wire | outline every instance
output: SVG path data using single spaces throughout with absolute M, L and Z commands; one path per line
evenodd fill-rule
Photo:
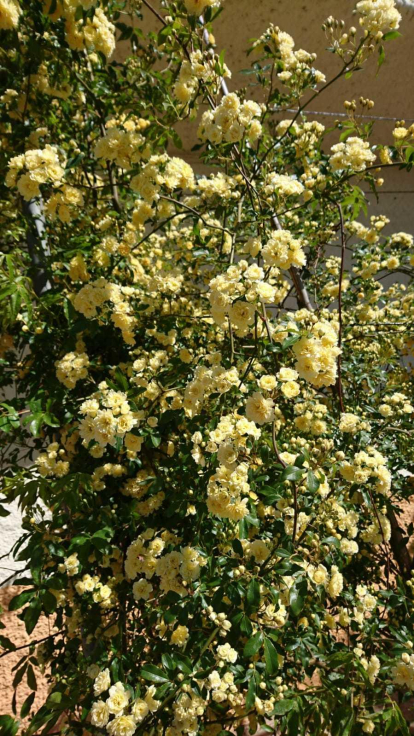
M 414 118 L 404 118 L 404 116 L 396 117 L 379 116 L 371 115 L 358 115 L 358 118 L 364 119 L 375 120 L 392 121 L 396 122 L 401 120 L 405 120 L 409 122 L 414 122 Z M 318 111 L 313 110 L 309 110 L 304 113 L 307 115 L 320 115 L 334 117 L 342 117 L 347 118 L 350 116 L 346 113 L 342 112 Z M 286 109 L 279 112 L 297 113 L 297 109 Z

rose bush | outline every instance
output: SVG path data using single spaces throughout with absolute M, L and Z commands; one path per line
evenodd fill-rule
M 141 0 L 0 0 L 2 52 L 1 141 L 2 246 L 0 292 L 2 386 L 9 392 L 1 405 L 4 516 L 9 502 L 19 499 L 25 531 L 13 551 L 23 570 L 16 581 L 24 590 L 12 601 L 34 642 L 21 653 L 14 686 L 25 679 L 33 691 L 15 717 L 30 717 L 24 733 L 196 736 L 263 731 L 294 735 L 409 734 L 399 705 L 414 691 L 413 569 L 399 515 L 403 503 L 412 497 L 413 409 L 414 239 L 383 216 L 368 216 L 364 185 L 376 192 L 387 166 L 410 170 L 414 159 L 414 126 L 397 123 L 389 146 L 378 145 L 361 115 L 373 102 L 345 102 L 349 119 L 336 125 L 328 143 L 324 126 L 306 115 L 307 106 L 335 80 L 383 60 L 386 44 L 397 36 L 400 16 L 392 0 L 363 0 L 356 4 L 355 28 L 329 17 L 324 25 L 330 51 L 342 64 L 334 79 L 315 68 L 316 54 L 297 48 L 291 36 L 272 24 L 250 46 L 252 67 L 246 90 L 229 92 L 231 73 L 214 44 L 213 29 L 225 7 L 209 0 Z M 176 125 L 183 121 L 197 132 L 202 175 L 170 149 L 181 147 Z M 37 669 L 51 682 L 47 700 L 37 712 L 32 711 Z M 50 618 L 51 636 L 36 640 L 36 625 L 41 615 Z M 19 725 L 13 715 L 1 717 L 4 733 L 15 734 Z M 152 17 L 158 31 L 143 34 L 142 17 Z M 116 42 L 129 46 L 125 62 L 116 61 Z M 16 647 L 3 630 L 4 656 Z

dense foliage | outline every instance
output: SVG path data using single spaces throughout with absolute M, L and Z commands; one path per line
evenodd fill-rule
M 295 47 L 292 37 L 272 24 L 250 47 L 246 89 L 228 92 L 232 75 L 215 45 L 213 30 L 225 9 L 210 0 L 130 0 L 0 0 L 1 75 L 1 227 L 0 300 L 2 385 L 8 391 L 1 407 L 4 516 L 9 502 L 19 499 L 25 531 L 13 551 L 23 570 L 15 581 L 23 589 L 12 601 L 33 640 L 18 663 L 14 686 L 26 680 L 33 691 L 16 717 L 26 718 L 23 733 L 196 736 L 262 731 L 293 735 L 409 734 L 400 706 L 414 691 L 412 567 L 399 517 L 403 503 L 412 497 L 413 411 L 414 240 L 383 216 L 369 216 L 363 185 L 377 191 L 387 167 L 412 168 L 414 128 L 398 122 L 388 147 L 374 144 L 371 126 L 359 115 L 374 105 L 369 99 L 344 103 L 349 117 L 328 131 L 305 110 L 333 81 L 371 64 L 381 64 L 401 21 L 393 0 L 363 0 L 356 5 L 355 28 L 329 17 L 323 27 L 338 70 L 333 79 L 314 68 L 316 55 Z M 203 176 L 176 155 L 180 130 L 194 131 Z M 51 681 L 48 699 L 36 713 L 33 708 L 38 670 Z M 50 618 L 51 635 L 38 642 L 35 628 L 41 615 Z M 6 735 L 17 732 L 15 717 L 6 714 L 0 721 Z M 4 629 L 0 640 L 6 652 L 15 648 Z

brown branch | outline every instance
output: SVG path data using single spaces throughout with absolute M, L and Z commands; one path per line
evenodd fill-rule
M 388 517 L 391 527 L 391 532 L 390 545 L 402 576 L 404 580 L 410 579 L 413 566 L 413 561 L 409 553 L 406 542 L 407 538 L 404 532 L 399 525 L 398 520 L 393 508 L 390 506 L 388 509 Z
M 313 311 L 313 307 L 310 300 L 307 290 L 302 280 L 300 273 L 295 266 L 291 266 L 289 270 L 292 280 L 295 289 L 297 294 L 298 304 L 299 306 L 303 306 L 309 311 Z M 271 219 L 273 224 L 277 230 L 282 230 L 282 227 L 278 218 L 276 215 L 273 215 Z
M 32 641 L 24 645 L 19 646 L 7 651 L 0 654 L 0 659 L 6 656 L 15 652 L 32 646 L 36 646 L 41 643 L 55 637 L 64 633 L 64 629 L 59 631 L 42 638 L 38 640 Z

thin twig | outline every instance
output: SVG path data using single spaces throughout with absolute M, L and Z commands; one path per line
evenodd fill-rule
M 49 634 L 49 635 L 38 640 L 32 641 L 24 645 L 19 646 L 0 654 L 0 659 L 6 656 L 15 652 L 32 646 L 36 646 L 41 643 L 64 633 L 64 630 L 60 630 L 54 634 Z

